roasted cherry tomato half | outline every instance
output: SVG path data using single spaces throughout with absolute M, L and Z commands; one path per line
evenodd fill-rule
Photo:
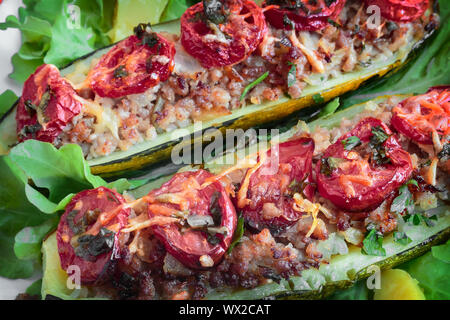
M 172 213 L 181 218 L 180 223 L 174 223 L 167 225 L 153 225 L 154 235 L 162 242 L 169 253 L 186 266 L 193 269 L 206 269 L 213 266 L 219 262 L 231 243 L 237 220 L 235 209 L 224 187 L 217 181 L 205 186 L 201 187 L 204 182 L 214 175 L 204 170 L 199 170 L 194 172 L 185 172 L 176 174 L 160 188 L 152 191 L 148 194 L 149 199 L 148 211 L 150 218 L 162 214 Z
M 307 30 L 312 31 L 321 29 L 325 27 L 329 24 L 329 19 L 335 20 L 345 5 L 345 0 L 326 1 L 326 0 L 303 1 L 291 0 L 268 0 L 263 3 L 263 8 L 273 5 L 278 6 L 267 10 L 264 13 L 267 20 L 271 25 L 278 29 L 292 30 L 294 25 L 297 31 Z
M 425 94 L 408 98 L 403 101 L 393 108 L 393 116 L 391 120 L 391 124 L 396 130 L 418 143 L 423 144 L 433 144 L 433 133 L 436 132 L 438 140 L 450 134 L 450 86 L 432 88 Z
M 412 163 L 409 153 L 402 149 L 397 139 L 390 130 L 381 120 L 373 118 L 364 118 L 356 127 L 346 134 L 342 136 L 333 144 L 326 149 L 316 167 L 316 175 L 318 190 L 321 196 L 329 200 L 338 207 L 344 210 L 357 212 L 374 210 L 394 191 L 407 181 L 412 172 Z
M 135 30 L 136 34 L 124 39 L 112 48 L 100 60 L 94 68 L 89 74 L 90 85 L 94 92 L 102 97 L 118 98 L 127 95 L 141 93 L 152 87 L 168 79 L 174 68 L 174 64 L 175 48 L 173 44 L 158 34 L 150 31 L 149 27 L 145 25 L 139 25 Z
M 398 22 L 408 22 L 413 21 L 421 17 L 429 6 L 429 0 L 365 0 L 367 6 L 375 5 L 379 7 L 381 15 L 386 19 Z
M 248 0 L 235 0 L 209 1 L 205 0 L 189 8 L 181 17 L 181 42 L 186 51 L 195 58 L 206 68 L 228 66 L 236 64 L 247 58 L 251 53 L 255 51 L 262 40 L 267 31 L 265 19 L 261 8 L 252 1 Z
M 263 164 L 255 171 L 251 173 L 248 188 L 245 184 L 245 179 L 240 188 L 247 188 L 238 192 L 238 196 L 247 189 L 245 203 L 243 207 L 238 198 L 238 206 L 242 213 L 246 221 L 250 226 L 259 230 L 265 228 L 269 228 L 272 233 L 276 234 L 295 222 L 301 217 L 302 213 L 293 209 L 294 201 L 292 197 L 294 193 L 298 193 L 311 199 L 314 192 L 314 188 L 311 184 L 311 178 L 312 158 L 315 146 L 314 141 L 310 138 L 300 138 L 279 144 L 276 148 L 272 147 L 266 154 Z
M 130 213 L 130 209 L 121 209 L 120 206 L 125 203 L 124 199 L 119 193 L 104 187 L 100 187 L 96 189 L 83 191 L 74 196 L 67 206 L 65 211 L 60 220 L 57 231 L 57 241 L 59 254 L 62 268 L 67 271 L 70 266 L 77 266 L 80 270 L 81 282 L 85 284 L 93 283 L 100 280 L 109 263 L 113 258 L 113 252 L 118 249 L 117 240 L 118 233 L 122 227 L 126 225 L 128 217 Z M 115 213 L 114 217 L 94 234 L 89 232 L 97 221 L 99 215 L 104 212 Z M 114 231 L 107 228 L 115 229 Z
M 61 77 L 59 71 L 55 66 L 44 64 L 38 68 L 27 80 L 24 85 L 22 96 L 19 101 L 16 114 L 17 132 L 19 141 L 30 139 L 35 139 L 46 142 L 52 143 L 74 116 L 81 112 L 82 105 L 76 98 L 77 94 L 69 83 Z

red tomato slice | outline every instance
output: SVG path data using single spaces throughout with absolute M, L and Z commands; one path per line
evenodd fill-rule
M 162 226 L 156 225 L 153 229 L 156 237 L 163 242 L 167 251 L 187 267 L 195 269 L 204 269 L 211 267 L 219 262 L 229 246 L 231 242 L 237 221 L 235 209 L 225 189 L 219 182 L 215 182 L 203 188 L 199 188 L 212 174 L 204 170 L 199 170 L 194 172 L 185 172 L 174 175 L 171 180 L 164 184 L 161 188 L 150 191 L 149 196 L 155 200 L 150 201 L 148 209 L 150 217 L 156 216 L 162 211 L 175 210 L 187 213 L 187 219 L 183 226 L 176 224 Z M 193 228 L 190 221 L 205 219 L 205 215 L 209 219 L 213 218 L 216 231 L 221 228 L 226 231 L 214 234 L 205 228 Z M 175 199 L 182 199 L 181 203 Z
M 60 76 L 59 70 L 53 65 L 44 64 L 36 69 L 36 70 L 27 80 L 24 85 L 22 96 L 19 101 L 16 114 L 17 132 L 19 141 L 30 139 L 35 139 L 52 143 L 71 119 L 81 112 L 82 105 L 79 101 L 75 99 L 76 93 L 70 84 Z
M 145 25 L 139 25 L 140 32 L 123 40 L 116 45 L 107 53 L 103 56 L 94 68 L 89 74 L 90 84 L 95 93 L 102 97 L 118 98 L 127 95 L 141 93 L 152 87 L 168 79 L 174 68 L 174 64 L 175 48 L 173 44 L 161 36 L 153 32 L 145 32 Z
M 181 42 L 187 52 L 194 57 L 206 68 L 228 66 L 236 64 L 247 58 L 251 53 L 255 51 L 262 40 L 267 31 L 265 19 L 261 8 L 252 1 L 248 0 L 223 0 L 222 7 L 225 13 L 222 12 L 223 22 L 216 24 L 207 19 L 204 10 L 203 1 L 189 8 L 181 17 Z M 215 33 L 221 35 L 215 37 Z
M 429 0 L 365 0 L 367 6 L 374 5 L 379 6 L 381 15 L 386 19 L 398 22 L 408 22 L 413 21 L 417 19 L 423 15 L 429 5 Z
M 264 13 L 267 20 L 273 26 L 278 29 L 292 30 L 292 23 L 294 24 L 297 31 L 305 30 L 312 31 L 319 30 L 325 27 L 329 24 L 329 19 L 335 20 L 345 5 L 345 0 L 337 0 L 333 1 L 327 5 L 328 1 L 323 0 L 305 1 L 301 2 L 292 0 L 268 0 L 263 3 L 263 8 L 272 5 L 277 5 L 278 7 L 266 10 Z
M 316 173 L 318 189 L 321 196 L 329 200 L 338 207 L 345 210 L 356 212 L 373 210 L 381 204 L 388 196 L 392 192 L 405 183 L 412 173 L 412 163 L 409 153 L 402 149 L 397 139 L 383 122 L 374 118 L 365 118 L 352 130 L 339 138 L 336 142 L 327 148 L 316 167 Z M 345 144 L 351 136 L 359 138 L 361 145 L 348 151 L 349 144 Z M 378 151 L 373 150 L 376 145 Z
M 294 201 L 291 196 L 296 192 L 303 193 L 307 198 L 311 199 L 314 193 L 314 187 L 310 184 L 312 163 L 312 158 L 315 146 L 313 140 L 309 138 L 299 138 L 279 144 L 278 148 L 273 148 L 266 153 L 267 157 L 264 162 L 250 177 L 247 193 L 248 204 L 240 208 L 247 223 L 254 228 L 261 230 L 268 227 L 274 235 L 278 233 L 294 223 L 301 217 L 302 213 L 293 209 Z
M 418 143 L 423 144 L 433 144 L 433 140 L 432 135 L 435 130 L 439 138 L 450 134 L 450 86 L 437 87 L 432 88 L 425 94 L 408 98 L 403 101 L 393 108 L 393 116 L 391 120 L 391 124 L 396 130 Z
M 112 225 L 119 224 L 119 229 L 127 224 L 127 219 L 130 213 L 130 209 L 121 209 L 117 215 L 106 225 L 100 231 L 96 236 L 90 236 L 84 235 L 96 221 L 99 213 L 113 210 L 125 202 L 124 198 L 118 193 L 105 187 L 100 187 L 96 189 L 83 191 L 74 196 L 66 208 L 65 212 L 62 216 L 57 229 L 57 237 L 58 249 L 62 267 L 65 271 L 71 266 L 78 266 L 80 270 L 81 282 L 87 284 L 97 282 L 101 277 L 108 264 L 113 258 L 113 253 L 117 248 L 117 233 L 110 233 L 106 228 Z

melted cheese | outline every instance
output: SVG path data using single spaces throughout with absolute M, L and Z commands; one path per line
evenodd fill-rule
M 184 49 L 179 41 L 175 43 L 176 53 L 174 59 L 175 66 L 174 69 L 174 73 L 178 74 L 189 75 L 193 76 L 197 73 L 202 73 L 200 72 L 206 71 L 200 64 L 197 60 L 192 58 Z
M 319 223 L 324 223 L 318 217 L 319 211 L 323 212 L 326 216 L 330 214 L 327 209 L 323 207 L 318 203 L 314 203 L 308 200 L 303 198 L 299 193 L 295 193 L 293 197 L 294 201 L 293 208 L 296 211 L 301 212 L 305 212 L 307 215 L 301 218 L 310 216 L 313 218 L 313 222 L 308 232 L 304 237 L 308 238 L 312 235 Z
M 96 122 L 94 125 L 94 134 L 102 134 L 109 131 L 117 140 L 120 140 L 118 132 L 121 122 L 115 111 L 109 106 L 103 106 L 96 102 L 91 100 L 87 100 L 77 96 L 75 98 L 81 102 L 83 106 L 83 112 L 92 115 L 96 117 Z

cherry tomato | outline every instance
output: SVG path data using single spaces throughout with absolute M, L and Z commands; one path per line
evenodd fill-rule
M 409 153 L 402 149 L 397 139 L 383 122 L 374 118 L 364 118 L 356 127 L 346 134 L 342 136 L 333 144 L 326 149 L 316 167 L 316 173 L 318 189 L 321 196 L 329 200 L 335 205 L 343 210 L 357 212 L 373 210 L 381 204 L 392 192 L 405 183 L 412 173 L 412 163 Z
M 450 134 L 450 86 L 433 87 L 425 94 L 408 98 L 403 101 L 393 109 L 393 116 L 391 120 L 391 124 L 396 130 L 418 143 L 423 144 L 433 144 L 433 132 L 437 133 L 439 138 Z
M 95 235 L 85 234 L 94 224 L 97 220 L 100 213 L 105 212 L 109 212 L 117 208 L 125 202 L 124 198 L 116 192 L 104 187 L 100 187 L 96 189 L 83 191 L 74 196 L 66 207 L 65 212 L 62 216 L 57 229 L 57 237 L 58 249 L 62 268 L 67 271 L 70 266 L 78 266 L 80 270 L 81 282 L 87 284 L 93 283 L 101 279 L 104 271 L 107 267 L 109 262 L 113 259 L 113 252 L 118 249 L 117 240 L 118 232 L 114 232 L 107 229 L 110 226 L 117 225 L 119 230 L 127 224 L 127 219 L 130 213 L 130 209 L 121 209 L 113 219 L 108 223 Z
M 81 112 L 82 104 L 76 98 L 76 93 L 70 84 L 60 76 L 59 70 L 53 65 L 44 64 L 36 69 L 36 70 L 27 80 L 24 85 L 22 96 L 19 101 L 16 114 L 17 132 L 19 141 L 30 139 L 35 139 L 52 143 L 71 119 Z
M 345 0 L 325 1 L 327 0 L 302 1 L 304 2 L 293 0 L 271 0 L 263 2 L 263 7 L 267 7 L 271 5 L 277 5 L 278 7 L 266 10 L 264 13 L 267 20 L 273 26 L 278 29 L 292 30 L 294 25 L 297 31 L 305 30 L 312 31 L 321 29 L 325 27 L 329 24 L 329 19 L 335 20 L 345 5 Z
M 423 15 L 429 5 L 429 0 L 365 0 L 367 6 L 375 5 L 379 7 L 381 15 L 386 19 L 398 22 L 408 22 L 413 21 L 417 19 Z
M 277 148 L 271 148 L 266 154 L 266 158 L 263 163 L 250 177 L 247 193 L 248 204 L 240 208 L 247 223 L 254 228 L 260 230 L 264 228 L 269 228 L 272 233 L 276 234 L 283 230 L 288 226 L 293 224 L 301 217 L 302 213 L 294 210 L 293 207 L 294 202 L 292 198 L 294 193 L 303 193 L 307 198 L 311 199 L 314 192 L 314 187 L 310 184 L 311 180 L 312 157 L 314 150 L 314 141 L 309 138 L 300 138 L 279 144 Z
M 255 51 L 262 40 L 267 31 L 265 19 L 261 8 L 252 1 L 248 0 L 226 0 L 219 2 L 220 6 L 216 7 L 207 6 L 205 11 L 203 2 L 215 2 L 213 1 L 203 1 L 189 8 L 181 17 L 181 42 L 187 52 L 194 57 L 206 68 L 228 66 L 236 64 L 247 58 L 251 53 Z
M 90 73 L 89 76 L 90 85 L 96 94 L 102 97 L 118 98 L 127 95 L 141 93 L 163 81 L 167 80 L 174 68 L 174 64 L 175 48 L 173 44 L 161 36 L 155 33 L 150 31 L 146 25 L 140 25 L 134 29 L 136 34 L 129 37 L 116 44 L 109 52 L 104 55 Z
M 207 179 L 214 176 L 205 170 L 199 170 L 194 172 L 185 172 L 176 174 L 160 188 L 150 192 L 149 196 L 154 200 L 149 201 L 148 211 L 151 218 L 163 211 L 178 211 L 185 215 L 183 226 L 177 223 L 153 226 L 155 236 L 163 242 L 167 251 L 187 267 L 195 269 L 206 269 L 218 263 L 230 245 L 237 222 L 235 209 L 225 189 L 218 181 L 204 187 L 200 187 Z

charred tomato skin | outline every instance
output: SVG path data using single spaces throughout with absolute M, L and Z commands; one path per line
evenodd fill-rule
M 316 0 L 314 5 L 307 1 L 303 2 L 305 10 L 299 8 L 295 9 L 284 8 L 281 6 L 278 8 L 269 9 L 264 12 L 266 19 L 272 26 L 278 29 L 292 30 L 292 26 L 288 23 L 286 23 L 286 16 L 294 25 L 296 31 L 314 31 L 322 29 L 329 24 L 329 19 L 335 20 L 344 7 L 346 0 L 337 0 L 333 2 L 328 7 L 325 0 Z M 262 6 L 266 7 L 270 5 L 270 1 L 265 1 Z
M 178 225 L 173 224 L 161 226 L 157 225 L 153 227 L 154 234 L 164 245 L 168 252 L 187 267 L 193 269 L 209 269 L 200 264 L 200 257 L 206 255 L 210 257 L 215 265 L 220 261 L 231 243 L 234 232 L 237 222 L 237 217 L 235 209 L 225 189 L 220 182 L 215 182 L 196 191 L 194 185 L 198 186 L 203 184 L 207 179 L 214 176 L 207 171 L 203 170 L 176 173 L 172 178 L 158 189 L 152 191 L 147 195 L 153 198 L 163 194 L 182 192 L 188 190 L 188 199 L 189 203 L 188 207 L 189 215 L 213 215 L 210 207 L 212 198 L 216 193 L 217 199 L 217 209 L 220 209 L 221 218 L 219 227 L 226 227 L 229 231 L 225 234 L 217 234 L 214 236 L 218 238 L 218 243 L 213 244 L 208 241 L 208 236 L 206 232 L 189 228 L 182 233 Z M 179 206 L 175 204 L 163 203 L 156 201 L 150 201 L 148 214 L 151 219 L 155 214 L 152 209 L 153 204 L 163 205 L 168 208 L 179 210 Z
M 81 282 L 84 284 L 90 284 L 102 281 L 104 273 L 113 259 L 114 252 L 118 250 L 118 232 L 114 236 L 114 247 L 107 251 L 96 256 L 92 256 L 87 260 L 76 254 L 75 250 L 71 242 L 74 236 L 78 236 L 82 235 L 84 231 L 80 231 L 76 234 L 74 229 L 74 225 L 81 224 L 87 213 L 94 210 L 105 211 L 113 210 L 125 202 L 124 198 L 120 194 L 113 190 L 104 187 L 100 187 L 95 189 L 82 191 L 74 196 L 66 207 L 65 211 L 60 220 L 56 233 L 58 249 L 62 269 L 66 270 L 71 266 L 77 266 L 80 268 Z M 130 209 L 121 209 L 115 218 L 104 227 L 115 224 L 119 224 L 120 228 L 126 225 L 130 213 Z M 94 223 L 90 223 L 87 227 L 88 228 Z
M 144 43 L 143 38 L 133 35 L 123 40 L 110 49 L 90 72 L 88 76 L 90 86 L 96 94 L 102 97 L 117 98 L 127 95 L 141 93 L 167 80 L 171 74 L 174 68 L 174 58 L 176 50 L 174 44 L 158 34 L 152 32 L 153 39 L 151 43 Z M 153 59 L 153 57 L 160 57 L 160 59 Z
M 52 143 L 70 121 L 75 116 L 81 112 L 82 105 L 76 98 L 77 94 L 70 84 L 60 76 L 59 70 L 54 65 L 44 64 L 37 68 L 35 72 L 26 80 L 21 97 L 18 103 L 16 117 L 18 140 L 23 141 L 29 139 L 35 139 L 46 142 Z M 38 111 L 41 115 L 41 118 L 46 122 L 43 124 L 39 123 L 38 118 Z M 25 129 L 34 127 L 33 133 Z
M 276 234 L 293 224 L 302 216 L 302 213 L 294 210 L 293 205 L 292 193 L 303 193 L 302 195 L 311 200 L 314 194 L 315 188 L 312 183 L 312 161 L 315 145 L 313 139 L 303 137 L 287 141 L 279 144 L 277 149 L 272 148 L 266 153 L 267 157 L 263 165 L 256 170 L 250 177 L 249 186 L 247 192 L 247 198 L 250 203 L 240 209 L 247 224 L 258 230 L 265 228 L 269 228 L 272 233 Z M 268 203 L 273 203 L 282 214 L 268 219 L 263 214 L 263 206 Z M 275 173 L 271 166 L 279 162 Z M 298 190 L 301 185 L 305 186 L 303 190 Z
M 392 192 L 396 190 L 407 181 L 411 175 L 413 170 L 411 158 L 408 152 L 402 149 L 396 137 L 392 133 L 390 129 L 379 119 L 369 117 L 362 120 L 349 132 L 342 136 L 333 144 L 328 147 L 323 154 L 321 159 L 316 166 L 316 177 L 318 190 L 321 196 L 331 201 L 336 207 L 349 212 L 355 212 L 370 211 L 376 209 Z M 355 172 L 356 168 L 354 160 L 348 158 L 351 151 L 345 149 L 342 141 L 350 137 L 355 136 L 359 138 L 363 144 L 368 143 L 373 135 L 372 128 L 382 128 L 385 133 L 389 135 L 382 145 L 389 159 L 389 163 L 379 164 L 369 163 L 365 170 L 365 174 L 371 174 L 372 185 L 368 186 L 357 184 L 354 189 L 355 195 L 350 195 L 345 191 L 343 186 L 340 181 L 342 175 L 353 174 L 360 174 L 360 172 Z M 326 159 L 329 157 L 343 159 L 343 162 L 349 166 L 340 166 L 329 174 L 325 173 L 321 170 L 322 165 L 322 159 Z
M 433 127 L 439 134 L 444 135 L 448 134 L 448 127 L 450 124 L 450 110 L 448 106 L 450 103 L 450 86 L 437 86 L 429 89 L 426 94 L 408 98 L 399 103 L 393 110 L 393 115 L 391 121 L 393 128 L 400 133 L 406 136 L 415 142 L 420 144 L 431 145 L 433 144 L 432 132 L 431 127 Z M 432 102 L 443 93 L 447 93 L 447 97 L 443 101 L 439 101 L 440 104 L 447 104 L 447 108 L 443 107 L 444 111 L 439 114 L 435 114 L 432 119 L 434 123 L 427 122 L 427 127 L 421 127 L 412 123 L 405 118 L 399 112 L 409 114 L 415 113 L 419 117 L 430 112 L 430 110 L 425 106 L 420 106 L 420 114 L 417 114 L 416 110 L 412 110 L 408 106 L 409 103 L 416 103 L 420 104 L 420 98 Z M 443 128 L 436 128 L 436 122 L 444 123 Z
M 385 18 L 392 21 L 399 22 L 408 22 L 413 21 L 421 17 L 429 6 L 429 0 L 365 0 L 366 5 L 369 6 L 374 5 L 379 7 L 381 15 Z
M 180 19 L 181 27 L 181 42 L 184 48 L 188 53 L 199 61 L 203 67 L 208 68 L 230 66 L 238 63 L 247 58 L 250 54 L 256 50 L 267 32 L 267 25 L 261 8 L 252 1 L 248 0 L 238 0 L 236 1 L 226 0 L 224 5 L 228 7 L 233 13 L 228 16 L 228 21 L 222 25 L 229 37 L 228 41 L 206 40 L 204 37 L 212 32 L 203 19 L 197 17 L 202 15 L 204 10 L 203 3 L 200 2 L 187 9 Z M 251 14 L 247 19 L 237 17 L 240 14 Z

